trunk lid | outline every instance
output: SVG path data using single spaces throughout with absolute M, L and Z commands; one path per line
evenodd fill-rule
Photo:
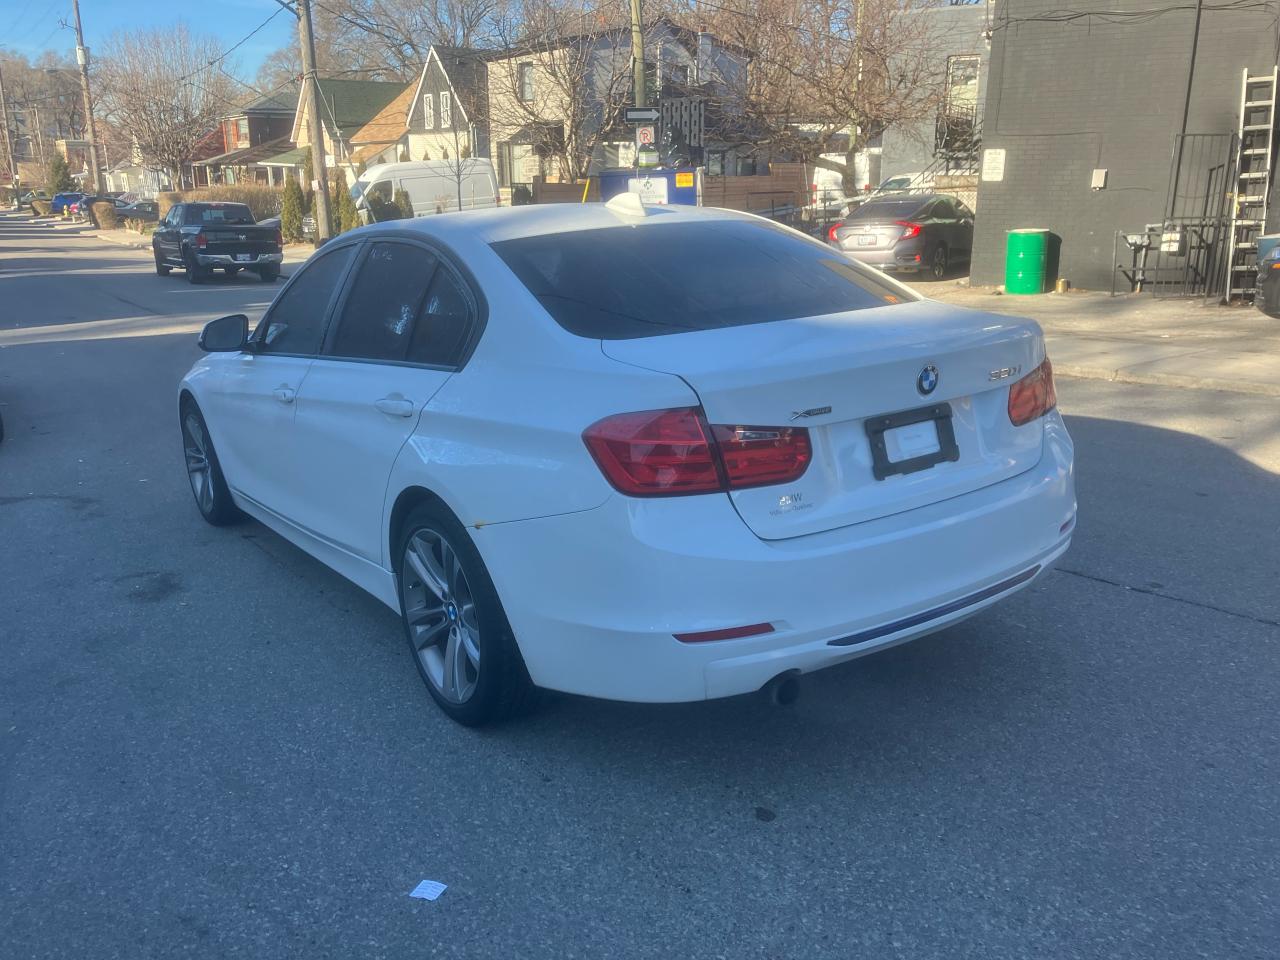
M 804 475 L 788 484 L 731 491 L 730 496 L 743 521 L 762 539 L 784 539 L 860 523 L 970 492 L 1030 469 L 1041 459 L 1042 420 L 1014 428 L 1006 411 L 1009 384 L 1032 372 L 1044 358 L 1043 337 L 1035 321 L 963 310 L 928 300 L 825 316 L 637 339 L 601 341 L 604 354 L 618 361 L 682 377 L 697 394 L 710 423 L 749 426 L 804 426 L 810 433 L 813 457 Z M 888 448 L 875 452 L 866 425 L 879 426 L 887 415 L 945 405 L 950 407 L 956 457 L 915 471 L 876 478 L 876 465 L 932 454 L 930 419 L 887 435 Z M 936 368 L 937 386 L 926 396 L 917 385 L 926 367 Z M 937 447 L 947 453 L 945 428 L 938 433 Z

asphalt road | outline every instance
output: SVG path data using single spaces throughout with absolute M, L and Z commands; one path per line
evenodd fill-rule
M 152 275 L 148 256 L 0 216 L 0 405 L 9 436 L 0 447 L 0 958 L 292 957 L 751 958 L 1275 958 L 1280 935 L 1280 408 L 1269 398 L 1063 379 L 1059 396 L 1077 443 L 1080 528 L 1061 570 L 1006 603 L 941 634 L 810 677 L 793 709 L 767 708 L 753 698 L 658 708 L 553 696 L 533 718 L 477 733 L 447 722 L 422 688 L 391 612 L 258 524 L 214 530 L 199 519 L 183 474 L 174 385 L 196 355 L 194 331 L 211 316 L 262 309 L 275 288 L 249 278 L 198 287 Z M 425 877 L 449 884 L 435 903 L 406 895 Z

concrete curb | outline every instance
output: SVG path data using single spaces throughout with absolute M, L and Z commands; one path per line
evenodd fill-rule
M 1139 373 L 1061 363 L 1055 361 L 1053 367 L 1055 376 L 1082 379 L 1089 379 L 1136 385 L 1155 385 L 1191 389 L 1280 397 L 1280 383 L 1272 384 L 1263 382 L 1238 380 L 1229 381 L 1213 378 L 1200 378 L 1177 374 Z

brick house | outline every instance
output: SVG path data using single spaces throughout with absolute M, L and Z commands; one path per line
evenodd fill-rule
M 205 169 L 209 183 L 258 183 L 275 184 L 274 169 L 262 165 L 261 161 L 279 153 L 289 147 L 289 137 L 297 108 L 298 92 L 296 85 L 284 90 L 255 100 L 218 120 L 223 152 L 198 162 L 194 165 Z

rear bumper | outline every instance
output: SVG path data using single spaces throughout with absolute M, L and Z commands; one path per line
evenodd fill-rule
M 925 507 L 836 530 L 782 541 L 760 541 L 743 523 L 726 496 L 642 500 L 615 497 L 597 509 L 574 514 L 483 527 L 474 535 L 496 584 L 534 682 L 548 688 L 611 699 L 657 702 L 689 701 L 751 692 L 784 671 L 808 672 L 871 653 L 941 629 L 974 614 L 1040 578 L 1069 547 L 1075 516 L 1071 441 L 1056 411 L 1047 418 L 1043 456 L 1035 468 L 1001 483 Z M 773 633 L 733 640 L 683 644 L 672 635 L 756 624 L 771 623 Z
M 875 250 L 860 248 L 856 245 L 842 248 L 842 252 L 862 263 L 884 270 L 911 272 L 924 269 L 924 243 L 918 239 L 898 241 L 892 248 Z
M 236 259 L 235 255 L 221 254 L 197 254 L 195 258 L 198 266 L 229 266 L 250 267 L 268 264 L 280 264 L 283 259 L 282 253 L 253 254 L 253 259 L 247 260 Z

